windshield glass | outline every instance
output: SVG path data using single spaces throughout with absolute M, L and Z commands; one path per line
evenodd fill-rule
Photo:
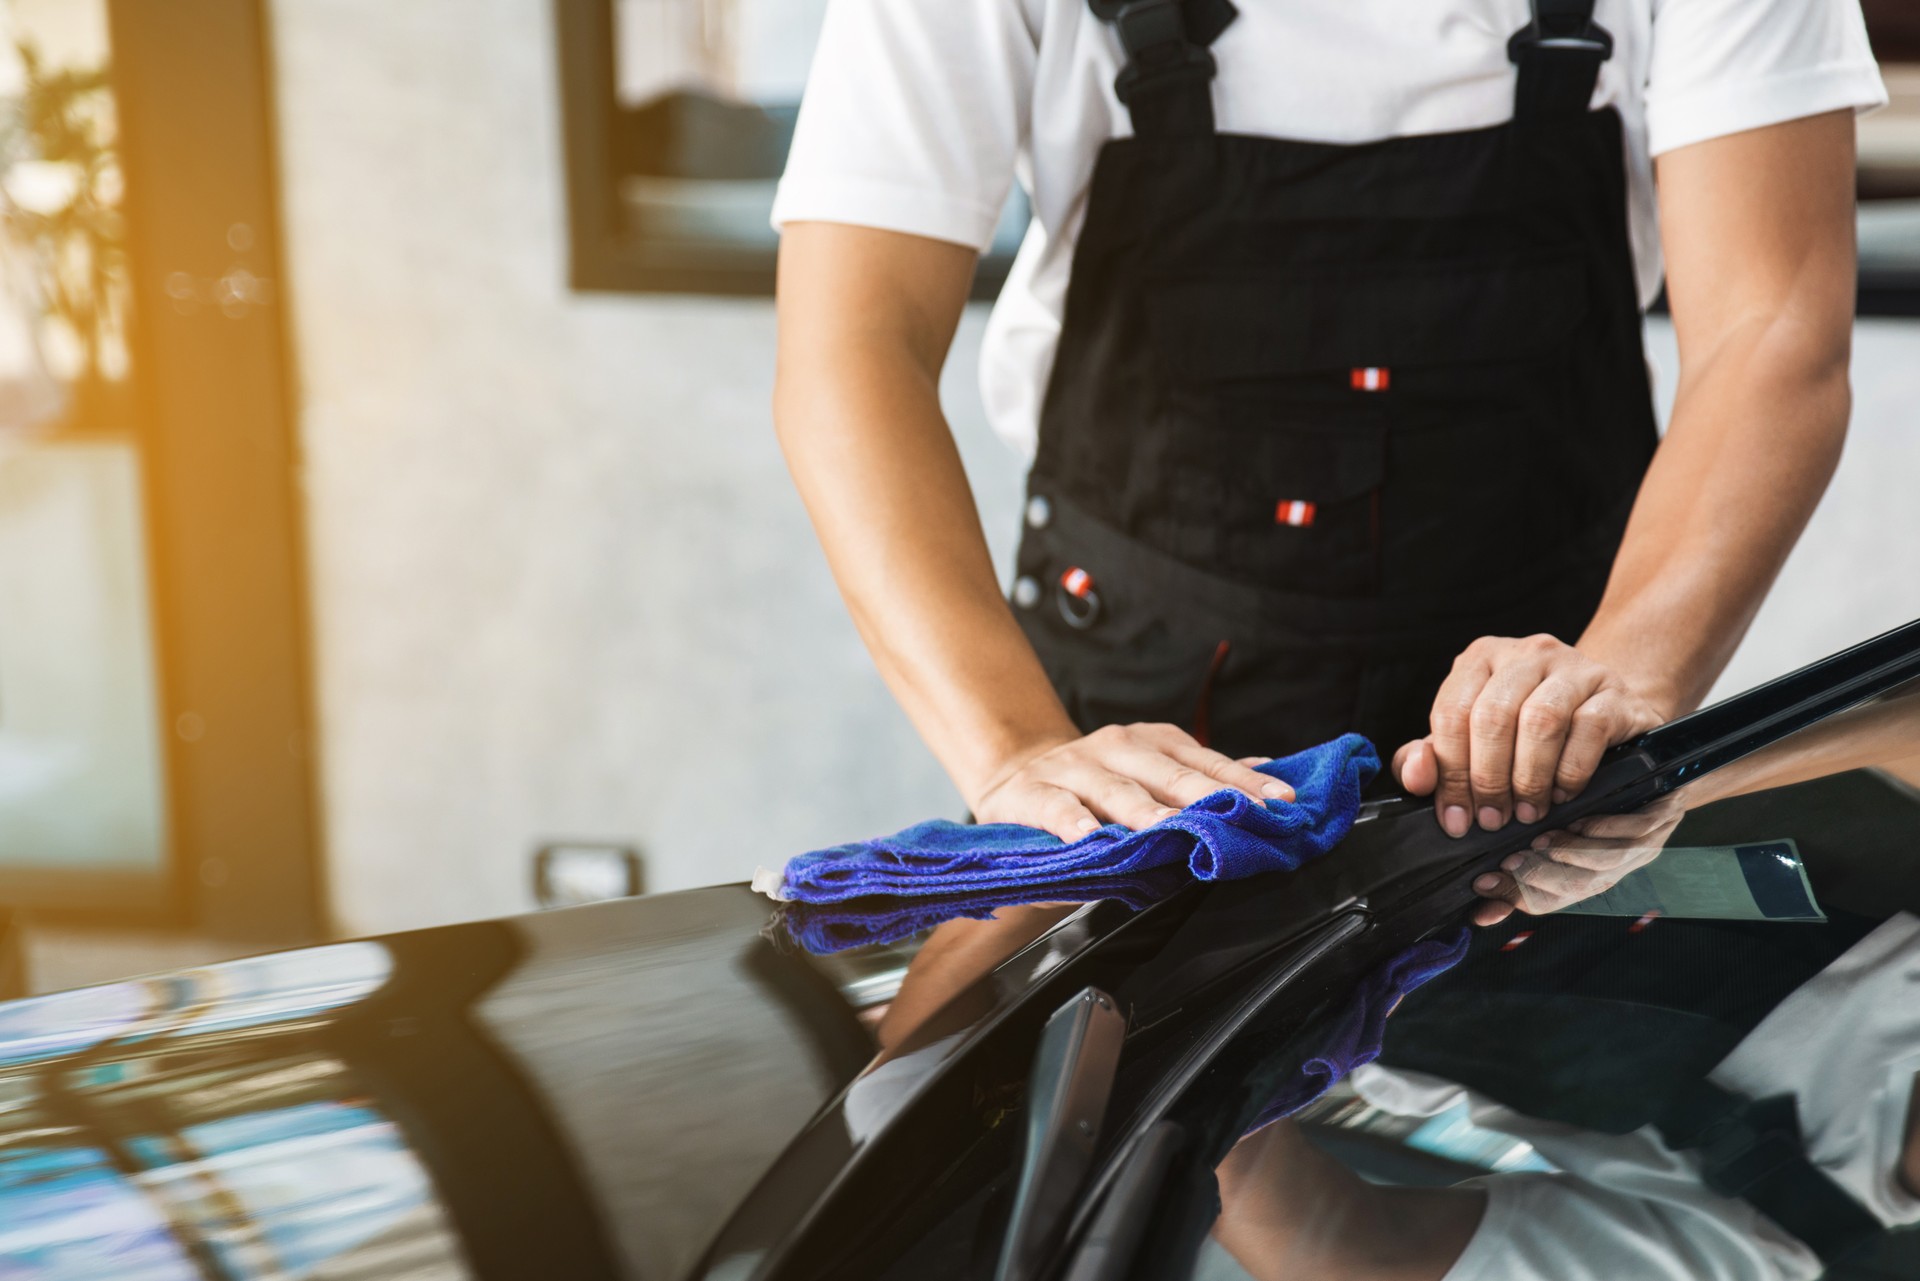
M 1619 814 L 1597 815 L 1544 834 L 1501 861 L 1494 898 L 1472 910 L 1482 922 L 1428 982 L 1386 981 L 1382 965 L 1351 975 L 1305 1016 L 1281 1015 L 1250 1033 L 1178 1110 L 1194 1160 L 1164 1200 L 1183 1205 L 1217 1187 L 1219 1211 L 1184 1233 L 1169 1223 L 1139 1249 L 1173 1251 L 1186 1274 L 1203 1278 L 1780 1277 L 1920 1276 L 1920 918 L 1920 682 L 1911 682 Z M 1429 960 L 1455 942 L 1449 926 L 1423 940 Z

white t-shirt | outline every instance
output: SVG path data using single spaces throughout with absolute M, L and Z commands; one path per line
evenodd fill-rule
M 1651 1126 L 1623 1135 L 1604 1135 L 1526 1116 L 1438 1078 L 1375 1066 L 1356 1069 L 1351 1083 L 1369 1103 L 1400 1115 L 1433 1116 L 1465 1100 L 1473 1123 L 1526 1140 L 1559 1172 L 1503 1174 L 1471 1181 L 1489 1196 L 1482 1224 L 1445 1281 L 1756 1281 L 1760 1278 L 1809 1281 L 1824 1271 L 1816 1255 L 1744 1202 L 1718 1196 L 1702 1184 L 1695 1155 L 1669 1150 Z M 1897 1180 L 1913 1081 L 1920 1068 L 1920 919 L 1901 912 L 1778 1005 L 1709 1076 L 1722 1087 L 1755 1098 L 1794 1093 L 1809 1160 L 1889 1227 L 1920 1222 L 1920 1203 Z
M 773 221 L 829 221 L 903 232 L 985 249 L 1016 176 L 1031 198 L 1034 220 L 990 322 L 981 359 L 982 388 L 989 416 L 1004 439 L 1031 457 L 1093 164 L 1103 142 L 1132 132 L 1112 87 L 1122 61 L 1117 35 L 1080 0 L 831 0 Z M 1507 56 L 1507 38 L 1529 18 L 1528 0 L 1236 0 L 1240 15 L 1212 47 L 1220 69 L 1212 93 L 1221 131 L 1340 144 L 1485 127 L 1511 118 L 1515 74 Z M 1615 36 L 1616 53 L 1603 68 L 1592 104 L 1617 106 L 1626 124 L 1632 232 L 1643 302 L 1656 295 L 1662 275 L 1650 157 L 1690 143 L 1832 110 L 1872 108 L 1886 101 L 1857 0 L 1597 0 L 1596 20 Z

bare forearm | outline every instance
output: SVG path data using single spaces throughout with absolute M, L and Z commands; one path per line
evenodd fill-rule
M 811 280 L 807 261 L 782 258 L 783 319 L 775 417 L 783 449 L 850 611 L 883 677 L 969 802 L 1011 756 L 1076 734 L 1000 592 L 968 482 L 938 400 L 938 372 L 953 326 L 944 317 L 901 315 L 885 298 L 834 310 L 835 319 L 823 322 L 817 308 L 794 315 L 806 297 L 847 285 Z M 955 315 L 967 283 L 963 272 L 953 281 Z M 891 313 L 891 322 L 867 325 L 856 317 Z
M 1789 737 L 1729 767 L 1707 775 L 1680 792 L 1688 808 L 1698 808 L 1715 801 L 1764 791 L 1860 768 L 1895 766 L 1910 768 L 1920 757 L 1920 687 L 1915 687 L 1827 719 L 1816 726 Z
M 1254 1278 L 1333 1277 L 1372 1281 L 1433 1281 L 1445 1275 L 1470 1243 L 1484 1212 L 1485 1194 L 1477 1189 L 1380 1187 L 1366 1183 L 1340 1162 L 1309 1144 L 1292 1121 L 1284 1120 L 1243 1139 L 1216 1168 L 1222 1207 L 1213 1235 Z
M 1850 407 L 1844 335 L 1810 333 L 1792 318 L 1754 319 L 1684 371 L 1672 426 L 1643 484 L 1605 599 L 1578 647 L 1629 677 L 1646 697 L 1671 715 L 1696 707 L 1731 656 L 1823 493 L 1839 458 Z
M 1680 380 L 1672 424 L 1646 478 L 1603 604 L 1579 647 L 1621 673 L 1669 715 L 1696 706 L 1731 656 L 1830 479 L 1839 456 L 1851 404 L 1847 378 L 1855 282 L 1853 118 L 1843 110 L 1713 140 L 1662 155 L 1657 168 L 1671 307 L 1680 354 Z

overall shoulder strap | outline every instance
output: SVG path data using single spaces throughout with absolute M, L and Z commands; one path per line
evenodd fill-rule
M 1797 1118 L 1796 1100 L 1792 1094 L 1752 1100 L 1702 1079 L 1680 1094 L 1656 1125 L 1670 1147 L 1698 1152 L 1706 1185 L 1720 1195 L 1744 1200 L 1811 1249 L 1829 1266 L 1885 1232 L 1880 1221 L 1808 1159 Z
M 1209 135 L 1215 131 L 1210 90 L 1217 66 L 1208 48 L 1238 13 L 1230 0 L 1089 0 L 1095 16 L 1115 26 L 1127 58 L 1115 86 L 1120 100 L 1128 108 L 1136 135 L 1146 137 Z
M 1515 118 L 1586 113 L 1602 65 L 1613 53 L 1613 36 L 1593 21 L 1595 0 L 1532 0 L 1532 20 L 1509 40 L 1509 57 L 1518 67 Z

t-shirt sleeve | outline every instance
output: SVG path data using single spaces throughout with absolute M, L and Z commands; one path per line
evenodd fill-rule
M 1038 38 L 1022 0 L 831 0 L 804 96 L 791 151 L 774 206 L 773 222 L 832 221 L 921 235 L 983 250 L 989 245 L 1013 180 L 1018 152 L 1027 134 Z
M 1442 1281 L 1706 1281 L 1739 1281 L 1773 1276 L 1784 1281 L 1809 1281 L 1820 1272 L 1818 1260 L 1807 1248 L 1761 1220 L 1745 1203 L 1706 1196 L 1695 1206 L 1634 1196 L 1557 1173 L 1516 1173 L 1469 1180 L 1460 1186 L 1481 1188 L 1487 1198 L 1481 1224 Z
M 1867 111 L 1886 104 L 1887 95 L 1874 60 L 1858 0 L 1655 0 L 1646 104 L 1650 150 L 1653 155 L 1717 137 L 1836 110 Z

